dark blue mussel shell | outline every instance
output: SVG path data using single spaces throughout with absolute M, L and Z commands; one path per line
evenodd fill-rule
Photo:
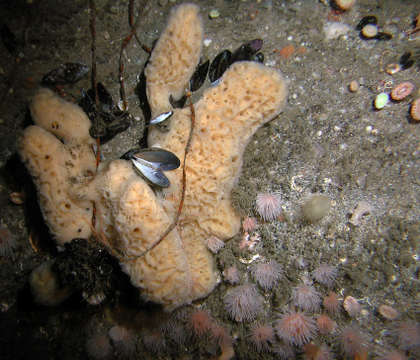
M 124 154 L 121 158 L 131 160 L 134 166 L 148 181 L 157 186 L 165 188 L 170 186 L 169 179 L 162 173 L 165 171 L 174 170 L 180 166 L 180 161 L 176 155 L 169 151 L 158 148 L 147 148 L 145 149 L 133 149 Z
M 241 45 L 241 46 L 232 53 L 228 50 L 225 50 L 218 54 L 211 64 L 209 70 L 209 78 L 211 83 L 213 83 L 220 78 L 230 65 L 235 62 L 240 61 L 254 61 L 263 62 L 264 57 L 262 53 L 258 53 L 261 48 L 263 44 L 263 40 L 259 39 L 255 39 Z
M 190 80 L 190 91 L 194 92 L 195 91 L 199 89 L 203 84 L 207 76 L 208 71 L 210 63 L 208 59 L 207 61 L 203 62 L 200 62 L 200 63 L 197 67 Z
M 369 24 L 377 25 L 377 21 L 378 23 L 376 16 L 372 15 L 368 15 L 368 16 L 363 17 L 360 21 L 356 27 L 356 30 L 360 31 L 365 26 Z
M 89 68 L 87 65 L 80 63 L 71 63 L 67 63 L 61 64 L 58 68 L 54 69 L 45 75 L 42 79 L 41 83 L 44 85 L 58 85 L 73 84 L 77 82 L 89 72 Z
M 415 62 L 415 61 L 412 55 L 412 52 L 408 51 L 407 51 L 400 57 L 399 62 L 402 68 L 402 70 L 405 70 L 413 66 Z
M 250 60 L 253 61 L 260 63 L 264 63 L 264 54 L 260 52 L 256 53 L 256 54 L 252 56 Z
M 86 91 L 82 91 L 82 97 L 79 103 L 80 107 L 85 111 L 92 123 L 92 125 L 89 131 L 91 136 L 94 138 L 99 138 L 102 145 L 103 144 L 110 140 L 118 134 L 128 129 L 130 125 L 130 116 L 128 112 L 121 111 L 114 103 L 111 95 L 102 83 L 98 82 L 97 87 L 98 98 L 99 102 L 97 107 L 95 100 L 95 94 L 93 88 Z
M 232 63 L 237 61 L 250 60 L 251 60 L 252 56 L 255 54 L 262 48 L 263 40 L 259 39 L 255 39 L 241 45 L 237 50 L 236 49 L 232 55 Z
M 220 78 L 228 67 L 231 65 L 231 61 L 232 53 L 228 50 L 224 50 L 216 56 L 214 60 L 212 62 L 209 69 L 209 78 L 211 83 L 212 83 Z

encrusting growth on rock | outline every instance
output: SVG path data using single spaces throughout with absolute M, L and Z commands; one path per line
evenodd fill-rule
M 95 158 L 91 148 L 93 141 L 88 135 L 89 125 L 67 123 L 68 114 L 80 109 L 63 101 L 50 91 L 43 89 L 34 97 L 31 108 L 36 125 L 26 129 L 20 144 L 20 153 L 36 183 L 44 216 L 58 243 L 62 244 L 74 238 L 90 237 L 91 231 L 115 253 L 120 254 L 119 259 L 124 270 L 146 299 L 162 304 L 169 310 L 210 294 L 216 284 L 216 275 L 212 255 L 206 247 L 206 239 L 214 236 L 224 241 L 235 235 L 240 230 L 240 218 L 231 206 L 231 191 L 241 169 L 243 153 L 251 137 L 259 127 L 279 114 L 284 104 L 287 92 L 284 80 L 278 71 L 253 62 L 237 62 L 226 71 L 218 85 L 207 89 L 195 106 L 195 124 L 185 166 L 186 182 L 184 205 L 177 226 L 154 247 L 176 217 L 183 187 L 182 172 L 185 149 L 191 127 L 191 108 L 171 109 L 168 96 L 180 97 L 183 93 L 186 85 L 198 62 L 200 55 L 203 30 L 196 5 L 186 4 L 177 7 L 172 13 L 168 25 L 155 48 L 146 71 L 148 100 L 153 114 L 169 110 L 175 112 L 168 122 L 169 132 L 161 132 L 157 126 L 150 129 L 148 143 L 149 147 L 160 147 L 175 153 L 181 161 L 181 167 L 166 174 L 172 184 L 158 196 L 136 172 L 129 161 L 117 160 L 101 165 L 95 174 Z M 49 114 L 51 104 L 59 103 L 56 113 L 63 114 L 50 122 L 44 113 Z M 42 112 L 37 110 L 43 94 L 49 98 Z M 96 229 L 92 227 L 92 203 L 96 206 Z M 54 121 L 63 126 L 56 129 Z

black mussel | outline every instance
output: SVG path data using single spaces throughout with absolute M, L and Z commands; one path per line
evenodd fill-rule
M 146 88 L 146 77 L 144 73 L 144 69 L 143 69 L 138 78 L 139 81 L 136 87 L 136 94 L 138 95 L 140 108 L 141 108 L 145 117 L 146 121 L 150 120 L 151 116 L 151 112 L 149 103 L 148 102 Z
M 203 84 L 206 78 L 208 71 L 210 63 L 208 59 L 207 61 L 200 63 L 197 67 L 195 71 L 190 80 L 190 91 L 194 92 L 195 91 L 199 89 Z
M 407 61 L 409 61 L 412 56 L 412 53 L 409 51 L 406 52 L 400 57 L 399 62 L 400 65 L 404 65 Z
M 264 61 L 264 54 L 260 52 L 256 53 L 256 54 L 252 56 L 250 60 L 253 61 L 261 63 L 265 62 Z
M 172 106 L 172 107 L 177 108 L 183 108 L 186 102 L 187 96 L 185 95 L 180 98 L 181 99 L 176 100 L 170 95 L 169 101 Z
M 173 115 L 173 111 L 170 111 L 163 113 L 157 116 L 151 120 L 150 121 L 150 125 L 155 125 L 167 120 Z
M 98 108 L 96 104 L 94 90 L 90 89 L 87 91 L 82 91 L 82 97 L 79 104 L 88 116 L 92 123 L 92 125 L 89 131 L 91 136 L 94 138 L 99 138 L 102 144 L 110 140 L 119 133 L 125 131 L 130 125 L 130 113 L 122 111 L 115 105 L 111 95 L 102 83 L 97 83 L 98 99 L 99 101 Z
M 92 138 L 106 139 L 108 137 L 107 134 L 107 130 L 105 125 L 101 122 L 91 126 L 89 130 L 89 133 Z M 103 143 L 102 140 L 101 143 Z
M 101 103 L 108 106 L 110 110 L 114 105 L 114 102 L 112 96 L 101 82 L 98 82 L 97 85 L 98 98 L 100 102 Z M 90 94 L 94 99 L 94 94 L 93 89 L 89 89 Z
M 133 157 L 133 155 L 141 151 L 142 149 L 138 147 L 137 147 L 125 152 L 122 156 L 121 154 L 120 159 L 129 160 Z
M 402 70 L 405 70 L 413 66 L 415 62 L 415 61 L 412 57 L 412 52 L 408 51 L 409 52 L 406 52 L 400 57 L 399 62 L 400 65 Z
M 404 70 L 411 68 L 414 64 L 416 62 L 412 59 L 408 61 L 403 65 L 402 64 L 401 69 Z
M 262 48 L 263 40 L 259 39 L 255 39 L 241 45 L 238 49 L 233 52 L 231 60 L 231 63 L 238 61 L 247 60 L 251 60 L 251 57 L 255 54 Z
M 132 162 L 136 169 L 149 181 L 154 185 L 164 188 L 166 188 L 170 186 L 170 182 L 168 178 L 163 174 L 163 172 L 158 169 L 154 168 L 150 166 L 146 163 L 143 163 L 135 159 L 132 159 Z
M 15 55 L 16 55 L 18 47 L 18 43 L 16 37 L 12 32 L 9 27 L 5 24 L 1 27 L 0 32 L 0 36 L 3 43 L 6 49 L 8 50 L 10 54 Z
M 95 102 L 93 96 L 89 96 L 89 91 L 90 90 L 86 91 L 82 88 L 82 94 L 81 98 L 79 102 L 79 105 L 88 116 L 91 121 L 94 119 L 96 113 L 96 109 Z
M 176 155 L 166 150 L 158 148 L 147 148 L 145 149 L 134 149 L 129 151 L 122 156 L 123 159 L 130 159 L 137 170 L 148 180 L 153 184 L 165 188 L 170 186 L 169 179 L 162 173 L 165 171 L 174 170 L 180 166 L 180 161 Z
M 107 125 L 106 125 L 104 133 L 103 133 L 98 136 L 93 136 L 94 131 L 95 127 L 93 126 L 91 127 L 90 132 L 91 136 L 95 138 L 99 137 L 101 145 L 107 142 L 113 138 L 120 133 L 128 129 L 130 125 L 129 113 L 122 113 L 120 117 L 116 119 L 111 123 Z
M 154 167 L 164 171 L 174 170 L 180 166 L 180 161 L 177 156 L 173 153 L 169 151 L 159 148 L 155 148 L 150 148 L 142 149 L 138 152 L 132 154 L 132 158 L 145 161 L 153 165 Z
M 377 25 L 377 20 L 376 16 L 370 15 L 362 18 L 356 27 L 356 30 L 360 31 L 366 25 L 370 24 Z
M 378 33 L 374 38 L 374 39 L 379 40 L 388 40 L 392 39 L 393 36 L 390 34 L 383 32 L 378 32 Z
M 219 79 L 231 64 L 232 53 L 228 50 L 224 50 L 216 56 L 214 60 L 212 62 L 209 69 L 209 78 L 211 83 L 212 83 Z
M 117 110 L 111 95 L 102 83 L 98 81 L 97 86 L 99 105 L 99 109 L 96 110 L 101 114 L 101 116 L 106 123 L 112 122 L 114 118 L 112 112 Z M 79 104 L 88 115 L 91 120 L 95 117 L 96 107 L 95 95 L 93 89 L 89 89 L 88 91 L 82 91 L 82 98 L 79 103 Z
M 59 65 L 59 67 L 51 71 L 45 75 L 42 79 L 41 83 L 44 85 L 57 85 L 72 84 L 78 81 L 88 73 L 89 69 L 87 65 L 80 63 L 67 63 Z

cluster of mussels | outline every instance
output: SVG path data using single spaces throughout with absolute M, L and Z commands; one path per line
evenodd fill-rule
M 82 97 L 79 103 L 80 107 L 84 110 L 93 124 L 90 130 L 90 135 L 94 138 L 99 138 L 101 144 L 105 143 L 113 138 L 119 133 L 125 131 L 130 125 L 130 116 L 128 112 L 120 110 L 115 104 L 111 95 L 102 83 L 97 82 L 97 100 L 93 89 L 82 90 Z M 60 85 L 73 84 L 77 82 L 89 73 L 89 67 L 82 63 L 75 63 L 69 62 L 60 65 L 42 77 L 41 84 L 47 87 L 56 87 Z
M 219 53 L 210 64 L 210 60 L 201 61 L 190 80 L 190 91 L 196 91 L 203 85 L 208 73 L 209 79 L 212 84 L 216 82 L 223 74 L 232 63 L 239 61 L 256 61 L 261 63 L 264 61 L 264 57 L 263 53 L 259 52 L 262 47 L 263 41 L 260 39 L 255 39 L 243 44 L 232 53 L 232 52 L 226 49 Z

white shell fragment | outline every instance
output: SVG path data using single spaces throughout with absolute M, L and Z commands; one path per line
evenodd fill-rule
M 150 125 L 155 125 L 167 120 L 173 115 L 173 111 L 169 111 L 161 114 L 150 120 Z
M 364 201 L 360 201 L 355 208 L 349 221 L 352 225 L 356 226 L 360 226 L 361 217 L 372 212 L 372 207 L 368 202 Z

